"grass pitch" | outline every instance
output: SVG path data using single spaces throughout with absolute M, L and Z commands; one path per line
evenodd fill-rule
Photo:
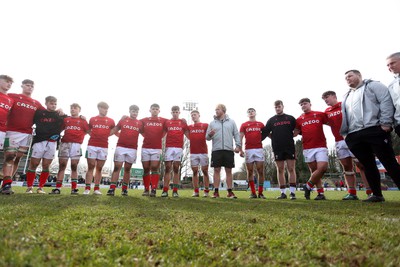
M 141 197 L 142 190 L 129 190 L 130 197 L 121 197 L 119 188 L 115 197 L 105 196 L 105 189 L 102 196 L 71 196 L 68 189 L 63 189 L 61 195 L 23 194 L 25 188 L 14 187 L 16 194 L 9 196 L 0 196 L 0 266 L 400 266 L 400 191 L 384 191 L 385 203 L 363 203 L 359 201 L 340 201 L 345 192 L 330 191 L 326 193 L 327 201 L 304 200 L 303 192 L 297 191 L 297 200 L 277 200 L 280 191 L 265 191 L 266 199 L 248 199 L 249 192 L 235 192 L 239 199 L 225 199 L 226 193 L 222 190 L 220 199 L 202 198 L 192 198 L 190 190 L 181 190 L 179 198 L 160 198 L 160 191 L 157 198 Z M 359 193 L 360 198 L 366 198 L 364 191 Z

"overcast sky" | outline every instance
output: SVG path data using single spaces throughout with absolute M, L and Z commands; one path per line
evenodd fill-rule
M 211 122 L 216 104 L 223 103 L 227 106 L 227 114 L 235 120 L 238 126 L 247 120 L 246 111 L 248 107 L 254 107 L 258 114 L 257 119 L 265 123 L 274 113 L 273 102 L 278 99 L 284 100 L 285 112 L 297 118 L 302 113 L 297 101 L 305 96 L 311 98 L 313 110 L 324 110 L 326 107 L 320 96 L 325 90 L 335 90 L 340 97 L 347 89 L 343 73 L 349 69 L 359 69 L 365 78 L 371 78 L 387 84 L 393 79 L 386 67 L 385 59 L 388 54 L 400 51 L 400 36 L 398 32 L 400 1 L 396 0 L 373 1 L 297 1 L 293 0 L 279 1 L 126 1 L 75 1 L 38 0 L 32 1 L 4 0 L 1 5 L 1 50 L 0 73 L 12 76 L 15 82 L 10 92 L 21 93 L 21 80 L 28 78 L 34 80 L 36 87 L 33 97 L 43 103 L 46 96 L 53 95 L 57 97 L 59 106 L 68 112 L 70 103 L 77 102 L 82 106 L 82 114 L 89 118 L 97 114 L 96 104 L 100 101 L 105 101 L 110 105 L 109 116 L 117 121 L 124 114 L 128 114 L 128 107 L 136 103 L 140 108 L 139 118 L 149 116 L 149 108 L 152 103 L 160 103 L 162 116 L 170 119 L 170 108 L 174 105 L 182 106 L 185 101 L 197 101 L 202 121 Z M 334 139 L 327 128 L 328 147 L 333 147 Z M 116 139 L 111 138 L 109 147 L 115 147 Z M 235 165 L 240 166 L 243 160 L 238 157 Z M 136 167 L 140 167 L 140 152 L 139 157 Z

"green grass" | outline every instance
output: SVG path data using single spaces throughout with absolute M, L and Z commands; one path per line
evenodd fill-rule
M 141 197 L 141 190 L 130 190 L 130 197 L 122 197 L 118 189 L 116 197 L 102 196 L 71 196 L 66 188 L 61 195 L 26 195 L 23 188 L 14 187 L 16 194 L 9 196 L 0 196 L 0 266 L 268 266 L 400 266 L 400 191 L 383 192 L 387 202 L 370 204 L 359 201 L 340 201 L 345 192 L 327 192 L 328 201 L 305 201 L 302 192 L 297 192 L 298 200 L 276 200 L 279 191 L 266 192 L 267 200 L 257 199 L 248 199 L 249 192 L 236 192 L 238 199 L 226 199 L 224 190 L 220 199 L 192 198 L 189 190 L 181 191 L 178 199 Z M 365 199 L 365 193 L 360 191 L 359 196 Z

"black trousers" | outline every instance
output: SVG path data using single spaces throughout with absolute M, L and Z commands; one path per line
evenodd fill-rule
M 376 126 L 368 128 L 356 132 L 350 133 L 345 139 L 346 142 L 349 148 L 356 158 L 364 165 L 366 177 L 374 195 L 378 196 L 382 196 L 379 170 L 376 165 L 375 156 L 379 159 L 399 189 L 400 189 L 400 165 L 398 164 L 393 151 L 390 132 L 383 131 L 380 126 Z

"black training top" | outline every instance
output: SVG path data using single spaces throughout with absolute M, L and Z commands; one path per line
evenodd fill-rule
M 276 115 L 270 118 L 267 122 L 265 126 L 262 130 L 262 141 L 271 133 L 272 144 L 272 148 L 274 152 L 292 150 L 294 151 L 295 147 L 294 145 L 293 134 L 296 124 L 296 120 L 293 116 L 285 114 L 280 115 Z
M 40 110 L 36 110 L 34 117 L 34 123 L 36 126 L 35 135 L 34 135 L 32 144 L 44 141 L 58 141 L 60 137 L 60 134 L 62 130 L 63 121 L 66 116 L 60 116 L 56 111 Z

